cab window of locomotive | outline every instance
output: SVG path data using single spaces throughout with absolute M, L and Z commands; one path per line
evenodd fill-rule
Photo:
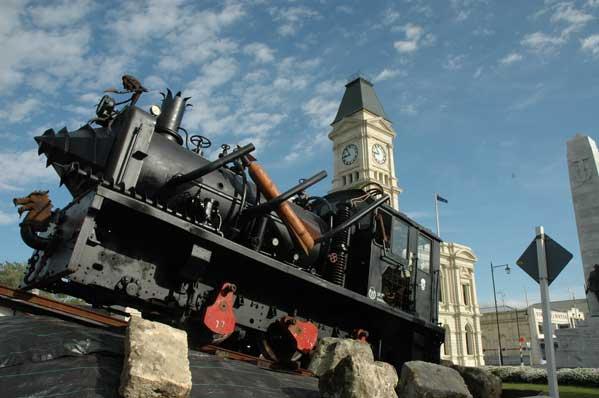
M 431 240 L 422 235 L 419 235 L 418 240 L 418 268 L 426 273 L 430 272 L 431 247 Z
M 408 235 L 409 231 L 409 225 L 399 219 L 395 218 L 393 219 L 392 240 L 392 250 L 393 254 L 407 260 Z
M 384 245 L 389 246 L 391 237 L 391 229 L 392 219 L 391 215 L 383 211 L 378 211 L 375 216 L 376 227 L 376 231 L 375 242 L 380 245 Z

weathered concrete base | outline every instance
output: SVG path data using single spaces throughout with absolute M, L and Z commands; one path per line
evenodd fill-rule
M 579 324 L 576 328 L 564 329 L 559 329 L 555 332 L 558 345 L 556 352 L 556 365 L 558 368 L 571 367 L 599 368 L 599 317 L 592 317 Z
M 186 332 L 160 323 L 148 321 L 133 315 L 130 320 L 125 341 L 125 359 L 121 377 L 119 392 L 124 398 L 185 398 L 189 396 L 192 386 L 191 373 L 189 367 L 187 337 Z
M 399 397 L 404 398 L 473 398 L 459 373 L 455 370 L 445 366 L 419 361 L 411 361 L 404 364 L 401 371 L 400 382 L 397 391 Z

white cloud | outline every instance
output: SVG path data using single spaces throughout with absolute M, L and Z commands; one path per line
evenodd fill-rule
M 499 63 L 503 65 L 510 65 L 517 62 L 521 61 L 523 58 L 519 53 L 513 52 L 500 59 Z
M 112 21 L 110 29 L 115 31 L 118 37 L 127 38 L 127 41 L 149 40 L 153 37 L 160 36 L 164 36 L 176 29 L 179 24 L 185 21 L 184 17 L 185 13 L 182 0 L 151 0 L 147 2 L 137 1 L 122 2 L 118 10 L 113 10 L 113 15 L 109 16 Z
M 398 69 L 390 69 L 384 68 L 381 72 L 374 77 L 373 81 L 376 82 L 382 81 L 394 78 L 401 75 L 401 71 Z
M 90 0 L 63 0 L 63 1 L 47 6 L 35 6 L 28 9 L 34 24 L 41 27 L 54 28 L 60 26 L 65 26 L 73 24 L 79 21 L 89 13 L 92 7 L 92 4 Z
M 265 44 L 261 43 L 254 42 L 245 46 L 243 50 L 245 54 L 252 56 L 256 62 L 261 63 L 267 63 L 271 62 L 275 59 L 274 54 L 274 50 Z
M 264 135 L 279 125 L 287 116 L 286 114 L 278 113 L 255 112 L 253 113 L 245 114 L 241 115 L 238 119 L 239 124 L 238 131 L 247 134 L 253 135 L 258 137 Z
M 340 12 L 342 12 L 348 14 L 352 14 L 354 13 L 354 9 L 351 7 L 347 5 L 340 5 L 335 7 L 335 9 Z
M 52 168 L 45 168 L 45 158 L 37 155 L 37 149 L 20 152 L 0 152 L 0 170 L 3 170 L 0 174 L 0 190 L 18 190 L 27 185 L 38 182 L 43 182 L 46 186 L 49 178 L 54 182 L 58 179 Z
M 423 45 L 425 46 L 430 45 L 434 42 L 435 38 L 431 33 L 425 34 L 424 29 L 420 26 L 412 23 L 408 23 L 401 28 L 405 34 L 405 40 L 402 40 L 394 42 L 394 47 L 401 53 L 410 53 L 416 51 L 419 47 Z
M 39 100 L 32 98 L 28 98 L 21 102 L 13 103 L 9 103 L 5 109 L 0 109 L 0 119 L 4 119 L 11 123 L 19 122 L 28 119 L 33 114 L 37 113 L 40 104 Z
M 318 12 L 304 6 L 296 6 L 292 7 L 282 8 L 274 7 L 269 10 L 275 21 L 282 22 L 278 29 L 279 33 L 284 36 L 288 36 L 295 35 L 307 20 L 316 18 L 320 16 Z
M 5 212 L 0 210 L 0 225 L 6 225 L 13 224 L 17 223 L 19 219 L 18 214 L 15 209 L 15 211 L 11 213 L 9 212 Z
M 484 3 L 484 1 L 474 0 L 451 0 L 450 3 L 453 10 L 456 14 L 455 19 L 456 22 L 460 22 L 464 21 L 469 18 L 474 10 L 475 6 L 480 3 Z
M 148 2 L 132 1 L 124 2 L 119 8 L 110 12 L 108 18 L 111 22 L 110 29 L 115 31 L 117 36 L 127 39 L 119 41 L 120 49 L 119 53 L 137 57 L 147 46 L 147 42 L 159 42 L 164 45 L 158 50 L 159 68 L 168 71 L 176 71 L 191 65 L 201 64 L 219 56 L 229 56 L 237 50 L 238 46 L 236 41 L 226 36 L 222 31 L 238 22 L 245 14 L 245 9 L 241 4 L 229 3 L 219 9 L 198 10 L 195 2 L 185 4 L 182 0 L 152 0 Z
M 462 68 L 464 63 L 465 55 L 448 55 L 448 56 L 443 66 L 444 69 L 451 70 L 453 71 L 458 70 Z
M 593 16 L 575 8 L 572 3 L 567 3 L 558 3 L 555 7 L 555 11 L 550 19 L 552 23 L 562 23 L 566 24 L 566 28 L 562 32 L 562 37 L 566 37 L 572 33 L 580 30 L 589 22 L 594 19 Z
M 202 97 L 211 95 L 214 89 L 230 81 L 236 73 L 238 69 L 237 60 L 227 57 L 225 58 L 219 58 L 209 63 L 203 65 L 201 69 L 201 74 L 195 79 L 188 84 L 187 95 L 192 97 L 197 100 L 201 99 Z
M 476 80 L 477 79 L 481 77 L 484 70 L 484 67 L 481 66 L 477 68 L 473 76 Z
M 582 50 L 588 52 L 594 56 L 599 56 L 599 34 L 596 34 L 589 36 L 582 40 L 581 41 L 581 46 Z
M 327 127 L 333 120 L 337 111 L 339 104 L 338 100 L 328 99 L 322 96 L 318 96 L 313 98 L 312 98 L 302 106 L 302 109 L 307 116 L 311 119 L 310 122 L 319 127 Z
M 409 103 L 408 104 L 404 104 L 400 105 L 400 112 L 405 114 L 412 115 L 416 115 L 418 112 L 416 105 L 417 104 Z
M 525 47 L 534 52 L 541 53 L 547 53 L 554 52 L 560 46 L 565 43 L 565 39 L 561 37 L 554 36 L 550 36 L 544 33 L 540 32 L 536 32 L 534 33 L 525 35 L 521 41 L 521 45 Z
M 26 28 L 18 22 L 11 31 L 0 36 L 0 47 L 4 53 L 0 59 L 0 88 L 5 92 L 23 83 L 36 85 L 42 88 L 46 85 L 42 83 L 57 79 L 63 81 L 67 78 L 73 78 L 86 71 L 86 63 L 84 56 L 87 52 L 91 35 L 88 27 L 84 26 L 62 31 L 48 31 Z
M 538 84 L 531 90 L 533 91 L 524 97 L 519 99 L 508 108 L 511 110 L 521 111 L 523 110 L 537 104 L 541 101 L 546 97 L 546 87 L 542 84 Z
M 400 13 L 396 10 L 391 8 L 387 8 L 389 9 L 386 9 L 383 15 L 382 23 L 387 26 L 391 25 L 398 21 L 400 17 Z

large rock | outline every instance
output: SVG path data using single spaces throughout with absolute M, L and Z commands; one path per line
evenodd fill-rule
M 350 355 L 341 360 L 334 369 L 329 371 L 320 377 L 319 382 L 319 390 L 323 398 L 397 398 L 395 390 L 398 380 L 397 372 L 393 366 L 384 362 L 374 362 L 364 358 L 357 358 Z
M 357 340 L 336 338 L 332 337 L 325 337 L 320 340 L 312 355 L 308 369 L 312 371 L 316 376 L 320 376 L 334 369 L 341 360 L 348 356 L 350 356 L 357 360 L 373 363 L 374 361 L 372 350 L 369 344 Z
M 160 323 L 148 321 L 133 315 L 130 320 L 125 341 L 125 359 L 121 377 L 120 394 L 126 398 L 183 398 L 189 396 L 192 386 L 191 373 L 189 367 L 187 337 L 185 332 Z
M 404 364 L 401 371 L 400 380 L 397 392 L 401 398 L 473 398 L 459 373 L 453 369 L 445 366 L 419 361 L 411 361 Z
M 502 383 L 500 378 L 490 373 L 489 371 L 482 368 L 472 367 L 467 367 L 456 365 L 452 365 L 451 367 L 459 372 L 473 397 L 474 398 L 501 398 L 502 392 Z

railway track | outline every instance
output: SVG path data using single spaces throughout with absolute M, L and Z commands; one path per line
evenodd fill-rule
M 129 322 L 103 313 L 58 301 L 29 292 L 0 285 L 0 303 L 12 309 L 27 312 L 27 309 L 33 309 L 76 321 L 87 323 L 96 326 L 119 328 L 125 329 Z M 230 350 L 214 345 L 205 345 L 198 348 L 199 351 L 215 355 L 219 357 L 223 358 L 251 363 L 261 368 L 282 372 L 297 374 L 305 376 L 313 376 L 312 372 L 302 368 L 292 369 L 282 366 L 273 361 L 267 359 L 246 354 Z

